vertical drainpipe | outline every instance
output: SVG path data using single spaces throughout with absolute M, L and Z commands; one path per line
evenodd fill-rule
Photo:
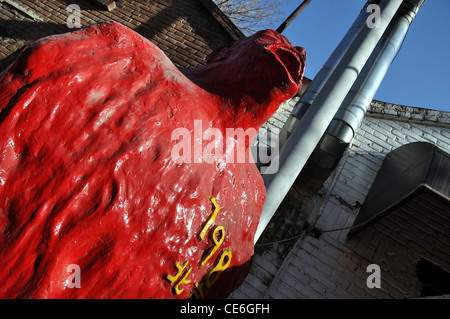
M 331 76 L 303 116 L 299 124 L 295 127 L 279 153 L 279 169 L 276 174 L 264 175 L 264 180 L 266 188 L 266 200 L 254 240 L 255 244 L 296 179 L 307 160 L 314 150 L 350 89 L 367 61 L 391 20 L 402 3 L 402 0 L 382 0 L 379 5 L 380 9 L 380 28 L 363 27 L 340 62 Z
M 340 139 L 344 143 L 350 143 L 354 136 L 370 104 L 388 69 L 395 58 L 401 47 L 412 22 L 425 0 L 418 0 L 416 6 L 410 9 L 402 8 L 401 12 L 395 16 L 382 39 L 344 101 L 329 126 L 326 133 Z
M 295 190 L 305 196 L 312 196 L 320 189 L 325 181 L 335 169 L 359 127 L 371 102 L 387 71 L 400 49 L 409 28 L 415 16 L 425 0 L 418 0 L 416 5 L 411 7 L 403 6 L 391 22 L 385 33 L 366 64 L 326 131 L 294 184 Z
M 289 136 L 292 131 L 308 108 L 312 103 L 327 81 L 347 51 L 354 40 L 365 25 L 369 14 L 366 10 L 371 1 L 368 1 L 344 37 L 309 85 L 303 94 L 300 100 L 298 101 L 282 129 L 280 133 L 279 142 L 281 147 Z

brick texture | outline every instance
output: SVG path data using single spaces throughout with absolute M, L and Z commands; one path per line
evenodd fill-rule
M 244 36 L 210 0 L 133 0 L 129 1 L 121 0 L 116 1 L 117 6 L 113 11 L 108 11 L 91 1 L 83 1 L 47 0 L 35 1 L 21 0 L 20 4 L 35 15 L 38 19 L 4 2 L 0 2 L 0 71 L 12 62 L 24 46 L 39 38 L 49 35 L 69 32 L 75 30 L 69 28 L 66 23 L 70 14 L 67 10 L 68 4 L 76 4 L 80 6 L 81 12 L 81 26 L 85 27 L 96 23 L 112 21 L 124 24 L 152 41 L 160 47 L 178 67 L 190 68 L 205 64 L 205 58 L 212 50 Z

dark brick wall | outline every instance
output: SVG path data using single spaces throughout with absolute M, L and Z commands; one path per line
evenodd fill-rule
M 74 31 L 65 24 L 70 13 L 66 11 L 69 4 L 78 4 L 81 9 L 81 21 L 82 27 L 105 21 L 115 21 L 126 25 L 152 41 L 162 49 L 177 66 L 189 68 L 204 64 L 206 55 L 216 48 L 244 36 L 210 0 L 116 0 L 117 7 L 110 12 L 88 0 L 79 1 L 75 0 L 42 0 L 38 1 L 16 0 L 23 7 L 29 9 L 37 18 L 33 19 L 32 16 L 4 2 L 0 2 L 0 71 L 10 64 L 24 46 L 39 38 L 49 35 Z

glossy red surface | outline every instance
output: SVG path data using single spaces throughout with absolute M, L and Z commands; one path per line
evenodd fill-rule
M 205 297 L 224 297 L 243 282 L 253 253 L 253 239 L 265 198 L 265 190 L 261 176 L 254 163 L 226 163 L 223 159 L 212 163 L 176 163 L 171 157 L 171 149 L 177 143 L 170 135 L 175 128 L 186 127 L 203 147 L 208 142 L 194 135 L 194 120 L 202 120 L 203 130 L 209 127 L 219 128 L 225 136 L 226 128 L 257 128 L 267 120 L 283 101 L 296 93 L 302 78 L 305 58 L 303 48 L 293 48 L 287 40 L 273 31 L 265 31 L 215 51 L 206 66 L 193 70 L 178 70 L 160 49 L 137 33 L 117 23 L 104 23 L 71 33 L 43 38 L 25 50 L 11 66 L 0 75 L 0 298 L 187 298 L 196 283 L 202 282 L 222 251 L 231 251 L 231 262 L 215 284 L 204 290 Z M 203 255 L 213 244 L 212 234 L 201 240 L 196 236 L 212 210 L 209 196 L 213 196 L 221 208 L 212 224 L 223 226 L 223 243 L 203 267 L 198 265 Z M 166 276 L 177 274 L 176 262 L 183 264 L 186 260 L 191 268 L 188 284 L 180 285 L 181 293 L 177 296 Z M 71 288 L 67 285 L 70 274 L 67 267 L 72 264 L 80 265 L 80 288 Z

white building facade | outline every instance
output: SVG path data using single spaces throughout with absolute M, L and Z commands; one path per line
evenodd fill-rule
M 356 219 L 387 154 L 403 146 L 416 142 L 425 142 L 437 147 L 444 155 L 450 153 L 450 113 L 391 104 L 374 100 L 352 142 L 337 167 L 316 195 L 308 197 L 297 194 L 293 189 L 287 196 L 256 245 L 252 269 L 244 284 L 229 297 L 234 298 L 397 298 L 444 297 L 450 293 L 450 204 L 446 195 L 435 196 L 425 193 L 410 198 L 393 208 L 385 215 L 349 237 Z M 281 128 L 297 98 L 295 98 L 280 107 L 279 111 L 267 122 L 267 127 Z

